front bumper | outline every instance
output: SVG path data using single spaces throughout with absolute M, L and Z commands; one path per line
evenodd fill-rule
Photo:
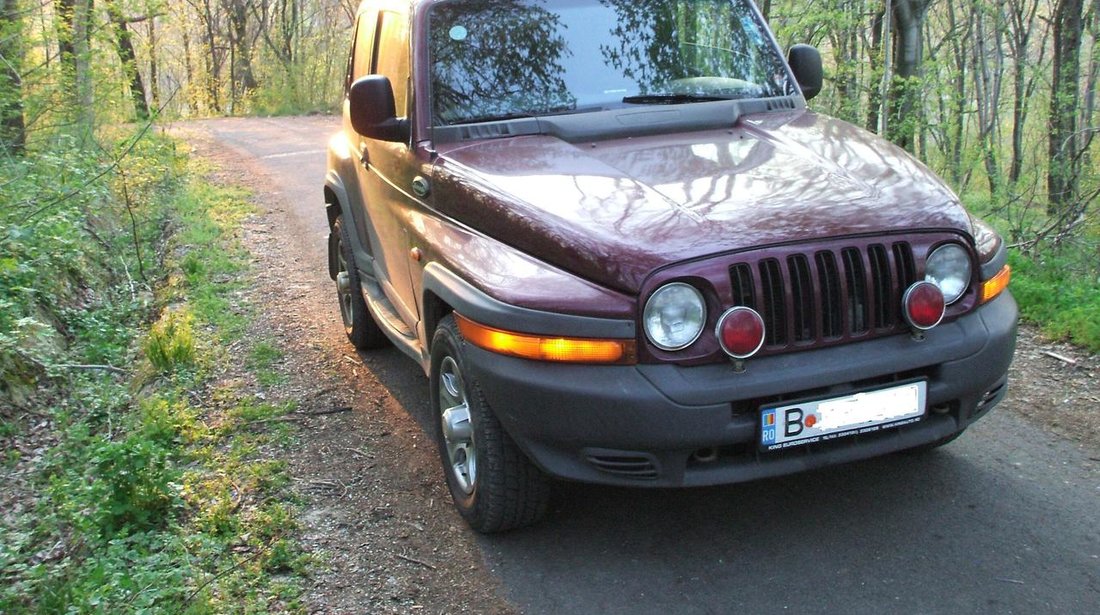
M 468 371 L 478 379 L 485 398 L 516 443 L 536 465 L 553 476 L 585 482 L 635 486 L 697 486 L 746 481 L 871 457 L 935 442 L 961 432 L 1003 398 L 1016 339 L 1017 305 L 1007 291 L 988 304 L 963 317 L 929 331 L 922 342 L 903 335 L 814 350 L 748 360 L 745 371 L 737 374 L 730 364 L 684 367 L 672 365 L 590 366 L 549 364 L 507 357 L 467 346 Z M 825 395 L 842 395 L 868 387 L 921 377 L 928 380 L 928 411 L 922 421 L 909 426 L 776 452 L 758 451 L 760 404 Z

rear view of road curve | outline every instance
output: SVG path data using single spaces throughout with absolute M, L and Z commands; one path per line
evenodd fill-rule
M 290 464 L 306 498 L 304 540 L 327 559 L 329 570 L 315 579 L 308 603 L 318 612 L 726 613 L 731 612 L 976 613 L 1092 612 L 1100 602 L 1100 452 L 1093 443 L 1065 440 L 1021 418 L 1030 411 L 1014 394 L 955 443 L 927 455 L 898 455 L 775 480 L 700 490 L 652 491 L 559 484 L 547 521 L 534 528 L 491 537 L 474 536 L 450 506 L 428 426 L 427 382 L 419 367 L 392 349 L 358 356 L 344 339 L 325 258 L 326 221 L 321 200 L 325 141 L 338 127 L 335 118 L 232 119 L 190 123 L 178 128 L 234 180 L 247 184 L 262 211 L 243 237 L 257 259 L 257 293 L 270 307 L 265 317 L 286 351 L 291 384 L 283 392 L 302 403 L 345 404 L 354 409 L 306 424 Z M 1047 391 L 1053 399 L 1075 394 L 1069 384 L 1030 370 L 1013 369 L 1012 390 Z

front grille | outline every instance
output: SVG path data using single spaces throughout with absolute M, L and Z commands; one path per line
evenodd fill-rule
M 912 247 L 906 242 L 896 242 L 888 245 L 880 243 L 851 247 L 842 247 L 790 254 L 734 264 L 730 269 L 731 293 L 735 305 L 751 307 L 761 313 L 766 327 L 765 351 L 778 351 L 791 347 L 818 344 L 890 333 L 902 326 L 900 307 L 902 293 L 917 279 Z
M 608 451 L 587 451 L 586 460 L 594 467 L 602 472 L 624 478 L 640 480 L 656 480 L 659 475 L 658 464 L 653 456 L 643 453 Z

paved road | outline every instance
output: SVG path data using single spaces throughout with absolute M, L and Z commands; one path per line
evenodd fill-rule
M 489 566 L 499 578 L 507 598 L 526 613 L 769 613 L 773 612 L 1080 613 L 1100 612 L 1100 452 L 1056 438 L 1018 418 L 1011 398 L 957 442 L 928 456 L 897 456 L 782 479 L 728 487 L 683 491 L 620 490 L 566 484 L 558 491 L 548 520 L 536 528 L 477 541 Z M 286 209 L 286 227 L 272 230 L 297 243 L 322 267 L 325 226 L 320 203 L 325 138 L 338 126 L 333 118 L 218 120 L 197 124 L 220 143 L 254 159 L 258 169 L 272 178 L 269 198 Z M 413 363 L 390 351 L 371 362 L 371 370 L 419 423 L 425 422 L 426 382 Z

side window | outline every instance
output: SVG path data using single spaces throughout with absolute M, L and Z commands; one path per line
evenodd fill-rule
M 394 12 L 380 12 L 376 41 L 375 73 L 388 77 L 393 87 L 395 98 L 395 106 L 398 116 L 405 116 L 409 79 L 409 26 L 407 17 Z
M 371 55 L 374 43 L 374 28 L 376 20 L 372 13 L 365 13 L 359 16 L 355 38 L 355 44 L 351 64 L 351 76 L 349 84 L 362 77 L 371 73 Z

